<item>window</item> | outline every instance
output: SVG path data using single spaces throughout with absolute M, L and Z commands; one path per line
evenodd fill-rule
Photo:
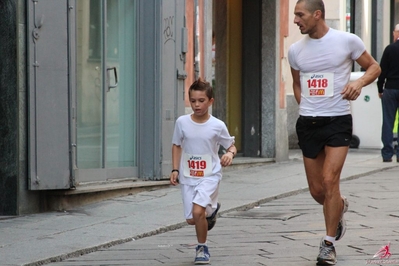
M 90 0 L 90 10 L 89 17 L 90 15 L 89 34 L 89 59 L 99 60 L 101 58 L 102 38 L 101 26 L 102 20 L 102 1 L 94 0 Z M 119 29 L 119 14 L 118 16 L 119 5 L 118 1 L 107 1 L 107 18 L 106 27 L 110 29 Z M 118 57 L 119 34 L 118 30 L 108 31 L 108 37 L 107 54 L 108 58 L 113 59 L 117 59 Z

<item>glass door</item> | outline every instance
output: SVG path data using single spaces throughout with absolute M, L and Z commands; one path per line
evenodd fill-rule
M 75 176 L 77 182 L 102 181 L 112 178 L 116 178 L 137 176 L 136 141 L 136 92 L 135 45 L 136 41 L 135 30 L 135 0 L 80 0 L 76 2 L 78 7 L 77 40 L 77 77 L 76 147 L 77 169 Z

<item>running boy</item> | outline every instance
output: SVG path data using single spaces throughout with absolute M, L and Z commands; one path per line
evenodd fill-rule
M 179 117 L 176 122 L 173 136 L 172 157 L 173 170 L 170 175 L 170 183 L 173 185 L 181 184 L 181 189 L 184 209 L 184 213 L 187 223 L 195 226 L 198 243 L 196 250 L 195 264 L 208 264 L 210 261 L 210 256 L 207 245 L 207 231 L 212 229 L 216 222 L 216 215 L 220 207 L 218 200 L 218 196 L 219 184 L 222 178 L 222 167 L 231 165 L 233 159 L 237 152 L 234 142 L 234 137 L 230 136 L 225 123 L 209 114 L 208 109 L 214 101 L 212 88 L 208 82 L 198 79 L 189 87 L 189 100 L 193 113 Z M 219 144 L 228 149 L 227 151 L 220 159 L 218 155 Z

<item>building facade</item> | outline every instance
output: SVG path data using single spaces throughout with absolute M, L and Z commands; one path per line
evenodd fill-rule
M 2 71 L 1 88 L 5 93 L 2 114 L 5 118 L 2 138 L 5 145 L 1 155 L 4 165 L 0 179 L 0 213 L 13 215 L 47 210 L 50 197 L 49 192 L 75 190 L 85 184 L 107 182 L 120 179 L 139 178 L 143 180 L 160 180 L 170 169 L 170 144 L 175 118 L 184 112 L 184 97 L 185 63 L 188 39 L 185 24 L 186 1 L 128 0 L 49 0 L 27 1 L 10 0 L 2 2 L 2 32 L 8 32 L 0 41 L 7 40 L 1 56 Z

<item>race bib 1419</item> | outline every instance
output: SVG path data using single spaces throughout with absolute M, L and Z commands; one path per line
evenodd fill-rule
M 200 155 L 184 154 L 184 161 L 183 165 L 184 169 L 184 176 L 194 178 L 200 178 L 211 175 L 212 173 L 212 156 L 210 155 Z

